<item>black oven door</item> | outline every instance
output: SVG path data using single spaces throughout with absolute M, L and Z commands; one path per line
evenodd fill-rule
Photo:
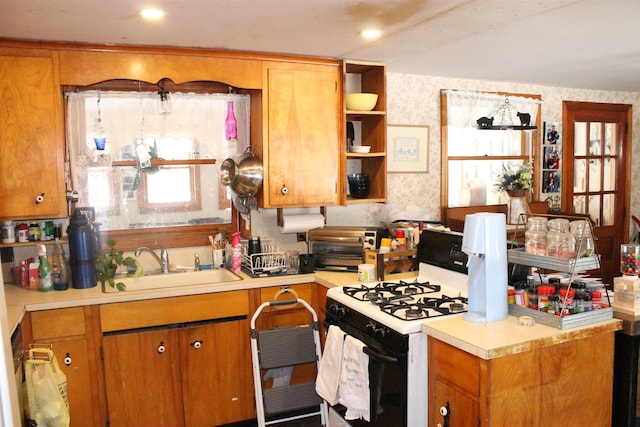
M 343 324 L 338 324 L 342 330 L 360 340 L 366 345 L 365 352 L 369 357 L 370 417 L 370 421 L 358 420 L 345 420 L 349 425 L 354 426 L 398 427 L 407 425 L 407 355 L 402 353 L 397 354 L 381 347 L 379 342 L 366 334 Z M 345 406 L 337 405 L 332 408 L 344 419 L 346 411 Z

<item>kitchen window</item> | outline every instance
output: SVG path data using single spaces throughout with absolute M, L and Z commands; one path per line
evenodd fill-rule
M 170 94 L 170 109 L 161 108 L 157 86 L 131 81 L 117 84 L 119 89 L 129 83 L 129 90 L 108 90 L 101 86 L 99 90 L 69 90 L 66 94 L 67 143 L 69 152 L 71 185 L 79 194 L 78 206 L 93 206 L 102 231 L 113 231 L 199 224 L 231 225 L 233 212 L 226 187 L 219 184 L 219 171 L 222 160 L 242 152 L 249 144 L 250 94 L 179 92 L 174 85 Z M 226 141 L 224 128 L 228 101 L 233 102 L 238 125 L 238 141 Z M 151 158 L 150 167 L 142 167 L 136 148 L 140 141 Z M 94 140 L 97 134 L 107 137 L 104 150 L 99 150 Z
M 517 112 L 529 114 L 532 126 L 539 122 L 540 97 L 536 95 L 518 95 L 448 90 L 442 90 L 441 95 L 442 150 L 442 207 L 484 206 L 505 203 L 503 194 L 494 191 L 497 176 L 505 166 L 527 163 L 531 164 L 536 172 L 538 142 L 536 130 L 485 129 L 479 128 L 478 119 L 485 117 L 494 120 L 494 125 L 521 125 Z M 539 193 L 539 185 L 534 185 L 534 193 Z M 505 102 L 510 107 L 504 113 Z M 534 175 L 534 184 L 539 180 Z

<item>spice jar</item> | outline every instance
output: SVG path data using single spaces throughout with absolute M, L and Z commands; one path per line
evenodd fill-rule
M 547 285 L 542 285 L 538 287 L 538 310 L 544 312 L 549 312 L 549 297 L 554 293 L 555 289 L 553 286 Z
M 559 314 L 561 307 L 560 298 L 558 294 L 551 294 L 553 295 L 549 295 L 548 299 L 549 303 L 547 312 L 553 314 Z
M 564 316 L 565 315 L 569 315 L 574 313 L 575 309 L 575 301 L 574 303 L 575 294 L 574 290 L 568 289 L 561 289 L 559 295 L 560 293 L 560 301 L 561 307 L 564 307 L 564 310 L 561 309 L 560 315 Z
M 538 310 L 538 288 L 535 286 L 529 286 L 527 290 L 528 298 L 528 308 L 535 310 Z
M 528 217 L 525 235 L 525 252 L 528 253 L 538 255 L 546 255 L 546 249 L 547 219 L 543 217 Z
M 29 232 L 28 225 L 25 223 L 20 223 L 17 228 L 18 232 L 18 242 L 24 243 L 29 241 Z
M 602 293 L 599 291 L 592 291 L 590 294 L 592 301 L 592 308 L 593 310 L 600 309 L 601 307 L 601 303 Z
M 514 284 L 515 294 L 515 305 L 521 306 L 528 307 L 527 282 L 521 281 Z

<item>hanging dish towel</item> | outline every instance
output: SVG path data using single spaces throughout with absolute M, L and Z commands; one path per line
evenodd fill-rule
M 331 325 L 328 330 L 324 352 L 320 364 L 316 381 L 316 393 L 331 405 L 338 403 L 338 393 L 344 342 L 346 334 L 337 326 Z
M 345 416 L 346 420 L 364 419 L 366 422 L 370 421 L 370 398 L 368 366 L 369 362 L 369 356 L 364 353 L 364 343 L 357 339 L 347 335 L 344 342 L 342 363 L 340 376 L 339 395 L 339 403 L 345 406 L 347 409 Z

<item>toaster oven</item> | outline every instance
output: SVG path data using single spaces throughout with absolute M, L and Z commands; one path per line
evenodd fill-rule
M 379 227 L 335 226 L 326 226 L 308 230 L 309 251 L 314 257 L 315 268 L 322 270 L 340 270 L 357 271 L 358 265 L 363 263 L 363 256 L 365 251 L 374 250 L 380 247 L 380 242 L 382 238 L 388 237 L 388 229 Z

